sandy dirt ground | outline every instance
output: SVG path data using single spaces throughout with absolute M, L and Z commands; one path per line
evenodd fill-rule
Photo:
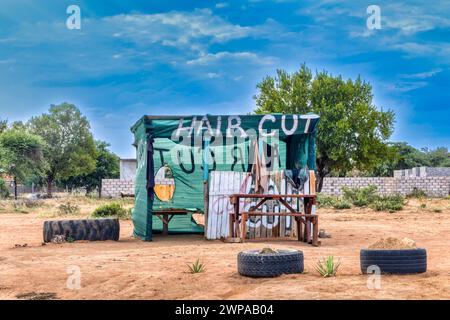
M 0 299 L 15 299 L 19 296 L 32 297 L 36 293 L 48 298 L 67 299 L 450 299 L 450 199 L 421 200 L 410 199 L 404 210 L 396 213 L 376 212 L 369 209 L 354 208 L 347 210 L 320 209 L 320 226 L 333 236 L 329 239 L 322 239 L 322 245 L 318 248 L 294 241 L 285 241 L 262 243 L 227 244 L 220 241 L 208 241 L 197 235 L 155 236 L 153 242 L 144 242 L 132 238 L 132 222 L 127 220 L 121 221 L 121 239 L 117 242 L 84 242 L 42 245 L 42 227 L 43 221 L 55 216 L 47 213 L 54 210 L 55 203 L 46 203 L 38 209 L 30 209 L 28 213 L 12 212 L 3 205 L 0 211 Z M 389 236 L 406 237 L 416 240 L 418 246 L 426 248 L 428 253 L 428 270 L 425 274 L 401 276 L 382 276 L 380 290 L 368 289 L 367 284 L 368 276 L 361 274 L 359 264 L 359 249 L 366 247 L 380 238 Z M 242 277 L 237 274 L 236 257 L 238 252 L 248 249 L 258 249 L 269 246 L 275 248 L 294 248 L 304 251 L 306 273 L 296 275 L 286 275 L 275 278 L 255 279 Z M 337 276 L 333 278 L 321 278 L 314 269 L 317 260 L 328 255 L 333 255 L 341 260 L 342 264 Z M 66 283 L 69 276 L 67 268 L 74 265 L 81 270 L 81 288 L 77 290 L 68 289 Z M 187 264 L 193 262 L 198 258 L 206 265 L 206 272 L 198 274 L 189 274 Z M 88 204 L 82 210 L 88 210 L 94 203 Z M 17 248 L 15 244 L 28 246 Z M 419 207 L 424 202 L 427 208 Z

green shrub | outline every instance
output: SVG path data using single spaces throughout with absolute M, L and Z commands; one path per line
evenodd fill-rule
M 4 180 L 2 179 L 0 179 L 0 199 L 4 199 L 9 197 L 10 194 L 9 189 L 6 184 Z
M 351 203 L 348 201 L 344 199 L 336 199 L 333 204 L 333 208 L 339 210 L 346 209 L 350 209 L 351 207 Z
M 398 211 L 403 209 L 405 198 L 400 195 L 394 195 L 390 196 L 385 196 L 379 197 L 373 202 L 371 206 L 374 210 L 379 211 L 387 211 L 392 213 L 393 212 Z
M 78 214 L 80 212 L 80 208 L 76 205 L 69 202 L 68 202 L 64 204 L 60 204 L 58 207 L 58 210 L 59 214 L 64 215 Z
M 317 196 L 318 207 L 321 208 L 333 207 L 338 198 L 336 197 L 323 194 L 320 194 L 320 192 Z
M 340 261 L 335 261 L 333 256 L 329 256 L 325 259 L 319 260 L 316 265 L 316 270 L 321 276 L 326 277 L 330 277 L 335 276 L 340 266 Z
M 117 203 L 109 203 L 111 204 L 107 204 L 97 207 L 99 208 L 96 208 L 92 215 L 92 217 L 96 218 L 111 217 L 115 217 L 121 219 L 125 219 L 129 218 L 130 210 L 126 210 L 121 204 Z
M 422 190 L 415 187 L 414 187 L 412 192 L 405 196 L 408 198 L 423 198 L 427 197 L 427 194 Z
M 369 185 L 371 186 L 360 188 L 352 188 L 344 187 L 342 188 L 343 194 L 345 199 L 349 201 L 354 205 L 359 207 L 366 206 L 372 203 L 378 198 L 376 193 L 377 187 L 373 185 Z
M 189 271 L 189 272 L 193 274 L 197 273 L 201 273 L 205 271 L 205 267 L 203 263 L 202 264 L 198 258 L 196 261 L 196 262 L 191 265 L 188 265 Z

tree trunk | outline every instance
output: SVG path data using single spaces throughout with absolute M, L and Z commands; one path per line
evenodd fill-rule
M 319 173 L 317 178 L 316 185 L 316 192 L 321 192 L 322 190 L 323 185 L 323 181 L 324 177 L 321 175 Z
M 321 192 L 322 190 L 324 178 L 325 177 L 329 174 L 329 171 L 327 170 L 325 165 L 323 165 L 323 163 L 318 162 L 317 165 L 317 171 L 316 188 L 316 192 Z
M 48 198 L 52 198 L 52 191 L 53 177 L 48 176 L 47 179 L 47 194 Z
M 14 199 L 17 200 L 18 198 L 18 194 L 17 183 L 17 179 L 15 176 L 13 181 L 14 185 Z
M 98 194 L 99 198 L 102 198 L 102 184 L 101 181 L 98 187 Z

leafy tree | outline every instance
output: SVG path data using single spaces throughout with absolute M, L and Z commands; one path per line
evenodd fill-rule
M 428 161 L 430 166 L 435 167 L 449 167 L 450 165 L 450 153 L 449 153 L 447 148 L 445 147 L 439 147 L 434 150 L 423 149 L 426 154 L 426 157 Z
M 6 120 L 1 120 L 0 118 L 0 133 L 4 132 L 8 127 L 8 121 Z
M 386 142 L 393 132 L 394 115 L 392 111 L 379 111 L 373 104 L 372 86 L 359 77 L 355 80 L 345 80 L 340 76 L 335 77 L 324 71 L 318 73 L 313 77 L 311 70 L 303 64 L 298 71 L 291 74 L 283 70 L 277 70 L 277 75 L 273 77 L 267 76 L 257 85 L 258 93 L 255 97 L 257 107 L 255 112 L 259 114 L 270 113 L 286 113 L 301 114 L 312 112 L 319 114 L 321 118 L 318 128 L 317 139 L 317 155 L 318 191 L 322 189 L 323 179 L 333 171 L 342 175 L 354 168 L 365 171 L 375 167 L 381 160 L 385 159 L 388 149 Z
M 27 124 L 31 132 L 42 137 L 46 144 L 44 150 L 44 154 L 47 164 L 45 174 L 47 185 L 47 193 L 50 198 L 52 195 L 52 185 L 56 179 L 67 179 L 74 176 L 88 174 L 95 170 L 95 161 L 96 153 L 94 140 L 90 131 L 90 125 L 86 117 L 82 115 L 78 108 L 72 104 L 64 103 L 58 105 L 51 105 L 49 112 L 40 116 L 32 118 Z
M 95 141 L 96 153 L 96 162 L 95 169 L 92 173 L 72 177 L 62 182 L 72 190 L 73 188 L 84 187 L 87 193 L 97 190 L 100 198 L 102 191 L 102 179 L 112 179 L 119 178 L 120 173 L 119 170 L 119 157 L 113 153 L 107 148 L 111 145 L 102 141 Z
M 39 172 L 43 167 L 43 158 L 42 151 L 44 147 L 44 142 L 41 137 L 29 133 L 25 131 L 21 131 L 13 129 L 9 129 L 0 133 L 0 167 L 2 171 L 10 176 L 14 178 L 14 196 L 17 200 L 17 186 L 19 182 L 23 182 L 29 175 Z

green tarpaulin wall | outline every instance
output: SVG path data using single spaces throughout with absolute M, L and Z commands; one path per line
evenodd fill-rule
M 250 171 L 251 143 L 255 138 L 269 146 L 272 159 L 269 170 L 298 169 L 304 168 L 315 169 L 315 143 L 316 129 L 319 118 L 316 114 L 300 115 L 289 115 L 273 114 L 271 115 L 247 115 L 235 116 L 231 115 L 213 116 L 143 116 L 131 129 L 134 134 L 137 153 L 137 167 L 135 187 L 135 205 L 132 216 L 134 227 L 134 235 L 144 240 L 151 240 L 152 232 L 161 232 L 163 223 L 157 217 L 152 215 L 152 210 L 177 209 L 187 209 L 193 212 L 204 212 L 203 184 L 205 167 L 210 171 Z M 156 196 L 151 199 L 147 186 L 147 172 L 150 163 L 148 159 L 149 142 L 152 141 L 154 174 L 164 165 L 168 165 L 172 171 L 175 182 L 175 191 L 172 199 L 168 201 L 160 201 Z M 174 216 L 169 225 L 169 233 L 203 233 L 203 228 L 195 223 L 191 214 L 183 216 Z M 239 136 L 235 139 L 229 135 L 232 130 Z M 206 148 L 206 142 L 211 135 L 215 136 Z M 279 137 L 269 137 L 275 130 Z

